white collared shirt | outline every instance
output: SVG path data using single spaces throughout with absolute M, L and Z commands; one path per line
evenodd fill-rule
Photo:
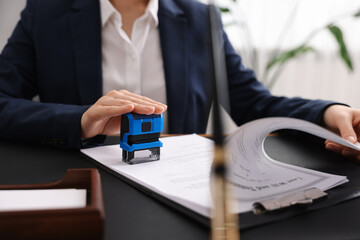
M 148 97 L 159 102 L 166 104 L 166 87 L 158 26 L 158 19 L 157 15 L 158 9 L 158 0 L 150 0 L 146 9 L 145 13 L 134 22 L 130 39 L 122 28 L 122 20 L 121 15 L 114 7 L 109 0 L 100 0 L 102 28 L 102 65 L 103 87 L 103 95 L 112 90 L 119 90 L 124 89 L 137 94 Z M 164 133 L 168 133 L 167 114 L 165 111 L 164 116 Z

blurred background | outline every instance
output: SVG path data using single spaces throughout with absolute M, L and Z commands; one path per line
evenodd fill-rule
M 221 7 L 224 26 L 234 46 L 243 58 L 246 66 L 255 70 L 258 78 L 268 86 L 273 94 L 288 96 L 299 96 L 314 99 L 318 98 L 339 101 L 360 109 L 360 16 L 356 16 L 360 10 L 360 0 L 219 0 L 215 2 Z M 25 4 L 26 0 L 0 0 L 0 49 L 3 48 L 15 25 Z M 342 40 L 346 48 L 345 57 L 339 54 L 339 44 Z M 266 71 L 272 58 L 278 61 Z M 332 33 L 328 26 L 335 26 Z M 339 29 L 342 39 L 336 39 L 339 34 Z M 351 65 L 345 61 L 348 57 Z
M 20 17 L 20 13 L 23 8 L 25 7 L 26 1 L 24 0 L 0 0 L 0 49 L 2 50 Z
M 297 96 L 313 99 L 322 98 L 347 103 L 353 107 L 360 108 L 360 15 L 360 0 L 217 0 L 216 4 L 227 10 L 222 12 L 224 26 L 234 46 L 243 58 L 245 65 L 255 70 L 259 80 L 269 87 L 274 95 Z M 279 62 L 266 71 L 267 65 L 277 55 Z M 345 47 L 349 56 L 342 58 L 339 52 L 339 46 Z M 339 45 L 339 39 L 335 38 L 342 34 L 343 45 Z M 347 57 L 351 64 L 346 63 Z M 329 25 L 333 32 L 330 31 Z

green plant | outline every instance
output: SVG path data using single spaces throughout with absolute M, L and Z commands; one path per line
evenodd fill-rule
M 267 88 L 271 89 L 279 78 L 287 63 L 291 60 L 308 53 L 317 51 L 311 45 L 311 40 L 322 31 L 329 31 L 337 43 L 339 56 L 351 73 L 353 70 L 353 64 L 345 42 L 341 28 L 336 23 L 345 18 L 352 17 L 360 17 L 360 10 L 355 12 L 343 14 L 337 17 L 329 23 L 311 32 L 299 46 L 286 50 L 281 50 L 281 44 L 289 29 L 292 21 L 288 20 L 281 35 L 278 40 L 278 46 L 271 52 L 269 60 L 267 61 L 266 68 L 262 71 L 263 74 L 260 80 Z M 231 21 L 223 24 L 226 27 L 235 24 L 244 29 L 246 34 L 247 42 L 251 43 L 251 35 L 246 23 L 244 22 Z M 252 46 L 251 55 L 250 57 L 251 67 L 257 74 L 259 76 L 260 69 L 258 69 L 257 50 Z M 232 10 L 227 7 L 220 7 L 221 14 L 232 14 Z M 297 5 L 294 9 L 293 13 L 289 14 L 292 20 L 296 9 Z M 233 2 L 237 2 L 237 0 L 232 0 Z

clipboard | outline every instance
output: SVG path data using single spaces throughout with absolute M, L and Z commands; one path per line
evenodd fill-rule
M 255 214 L 252 211 L 239 214 L 240 230 L 243 230 L 287 219 L 299 215 L 333 206 L 345 201 L 355 198 L 360 197 L 360 189 L 357 187 L 360 183 L 360 178 L 354 168 L 358 168 L 358 165 L 352 161 L 346 160 L 340 155 L 324 150 L 322 139 L 306 136 L 300 136 L 296 138 L 287 135 L 277 134 L 266 138 L 265 145 L 268 154 L 282 162 L 296 165 L 330 173 L 348 176 L 350 182 L 327 191 L 328 195 L 314 204 L 297 205 L 277 211 L 271 211 L 265 214 Z M 210 219 L 199 214 L 149 189 L 145 186 L 139 184 L 127 177 L 122 175 L 84 154 L 81 154 L 83 158 L 102 169 L 151 197 L 161 202 L 182 214 L 194 220 L 205 227 L 210 227 Z M 105 145 L 119 144 L 119 136 L 107 137 Z M 177 134 L 173 135 L 169 134 L 161 137 L 177 136 Z
M 18 190 L 41 189 L 60 189 L 69 188 L 86 189 L 86 207 L 82 208 L 42 210 L 12 211 L 8 211 L 0 212 L 0 239 L 93 239 L 103 239 L 104 227 L 104 211 L 100 175 L 97 169 L 68 169 L 63 178 L 55 182 L 40 184 L 10 185 L 0 185 L 0 190 Z

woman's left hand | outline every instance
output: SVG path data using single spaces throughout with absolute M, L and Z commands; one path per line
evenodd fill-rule
M 343 138 L 350 142 L 355 143 L 360 140 L 360 109 L 354 109 L 346 106 L 340 105 L 333 105 L 328 107 L 324 113 L 323 119 L 326 128 L 338 134 Z M 355 150 L 333 142 L 329 140 L 325 140 L 325 145 L 326 149 L 339 153 L 360 163 L 360 151 Z

